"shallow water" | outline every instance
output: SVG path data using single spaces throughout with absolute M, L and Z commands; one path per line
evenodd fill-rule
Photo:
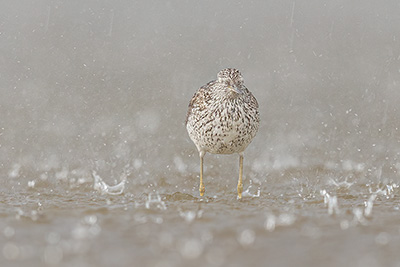
M 0 266 L 360 266 L 400 266 L 400 188 L 400 143 L 399 120 L 400 82 L 399 57 L 400 7 L 398 1 L 365 1 L 360 5 L 346 1 L 252 1 L 248 3 L 236 1 L 167 2 L 160 4 L 129 1 L 111 2 L 87 0 L 78 3 L 67 1 L 31 3 L 4 1 L 0 10 L 0 144 Z M 198 155 L 185 130 L 184 122 L 188 102 L 197 88 L 215 78 L 216 73 L 224 67 L 235 67 L 241 70 L 247 86 L 257 98 L 260 105 L 261 123 L 259 133 L 246 151 L 244 161 L 244 198 L 237 200 L 238 155 L 205 155 L 205 197 L 199 197 L 198 187 L 199 165 Z
M 2 265 L 12 266 L 29 265 L 91 266 L 130 265 L 170 266 L 206 265 L 215 266 L 235 266 L 269 264 L 276 266 L 298 265 L 355 266 L 396 266 L 400 243 L 399 208 L 399 186 L 388 178 L 376 179 L 373 174 L 368 178 L 368 171 L 314 168 L 300 171 L 292 170 L 272 172 L 264 179 L 255 181 L 247 179 L 245 185 L 248 190 L 241 201 L 236 199 L 235 185 L 233 181 L 223 182 L 216 177 L 206 185 L 206 197 L 198 197 L 197 180 L 177 173 L 172 181 L 182 180 L 177 189 L 175 182 L 161 180 L 155 181 L 158 185 L 142 185 L 129 182 L 134 179 L 134 174 L 130 175 L 124 191 L 121 195 L 102 194 L 94 189 L 90 178 L 78 187 L 69 181 L 62 181 L 52 184 L 37 181 L 34 187 L 11 180 L 1 192 Z

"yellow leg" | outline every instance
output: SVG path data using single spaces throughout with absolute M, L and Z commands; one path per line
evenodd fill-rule
M 243 174 L 243 154 L 238 154 L 240 155 L 239 160 L 239 178 L 237 188 L 238 195 L 238 199 L 240 199 L 242 198 L 243 186 L 242 178 Z
M 205 187 L 203 181 L 203 158 L 205 153 L 204 152 L 200 152 L 200 183 L 199 188 L 200 196 L 204 196 L 205 191 Z

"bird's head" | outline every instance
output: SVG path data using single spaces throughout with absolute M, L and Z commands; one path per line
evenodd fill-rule
M 244 80 L 239 70 L 232 68 L 228 68 L 221 70 L 217 75 L 218 81 L 226 86 L 234 92 L 239 94 L 243 94 L 242 86 L 243 87 Z

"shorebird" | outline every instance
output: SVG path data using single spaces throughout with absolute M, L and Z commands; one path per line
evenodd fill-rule
M 186 121 L 186 126 L 189 136 L 197 148 L 200 158 L 200 183 L 199 188 L 200 196 L 204 196 L 205 188 L 203 181 L 203 158 L 207 152 L 214 154 L 228 154 L 239 153 L 239 176 L 237 188 L 238 198 L 241 199 L 243 190 L 243 166 L 244 152 L 247 147 L 255 136 L 259 127 L 259 120 L 258 104 L 256 99 L 250 91 L 245 87 L 243 78 L 239 70 L 231 68 L 226 68 L 219 72 L 216 79 L 199 88 L 190 101 Z

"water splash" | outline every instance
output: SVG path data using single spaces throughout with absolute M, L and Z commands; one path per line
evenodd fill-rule
M 200 209 L 196 211 L 185 211 L 179 210 L 179 214 L 187 223 L 191 223 L 192 222 L 197 218 L 201 218 L 203 214 L 204 211 L 201 209 Z
M 102 179 L 97 173 L 96 171 L 92 171 L 92 175 L 94 179 L 94 183 L 93 188 L 98 191 L 101 192 L 102 195 L 106 194 L 111 195 L 119 195 L 123 193 L 125 188 L 126 179 L 128 175 L 127 173 L 123 174 L 121 178 L 122 180 L 119 184 L 112 186 L 109 185 L 105 183 Z
M 62 180 L 64 181 L 68 179 L 69 171 L 69 169 L 65 166 L 63 166 L 61 170 L 55 173 L 55 176 L 57 180 Z
M 148 196 L 147 201 L 146 199 L 145 205 L 146 209 L 150 209 L 153 205 L 154 206 L 159 209 L 164 210 L 168 209 L 167 208 L 166 205 L 164 201 L 162 201 L 161 196 L 157 193 L 150 193 Z
M 252 180 L 250 180 L 250 184 L 246 190 L 242 193 L 242 197 L 259 198 L 260 196 L 261 190 L 260 186 L 258 187 L 257 192 L 256 194 L 252 194 L 250 191 L 252 187 Z
M 354 216 L 352 221 L 345 220 L 341 221 L 340 225 L 342 229 L 346 229 L 351 226 L 362 225 L 368 225 L 368 220 L 372 215 L 374 204 L 378 196 L 386 196 L 386 198 L 391 197 L 395 189 L 399 187 L 397 184 L 393 183 L 377 188 L 375 191 L 372 190 L 371 185 L 367 184 L 369 188 L 370 195 L 367 201 L 364 201 L 364 208 L 360 208 L 358 207 L 353 209 L 353 216 Z
M 352 224 L 353 225 L 361 224 L 362 225 L 367 225 L 367 221 L 365 217 L 364 216 L 363 210 L 360 208 L 354 208 L 353 211 L 354 216 Z
M 347 176 L 344 181 L 337 181 L 332 178 L 330 178 L 330 180 L 328 182 L 329 185 L 333 185 L 339 188 L 343 188 L 347 189 L 351 187 L 354 183 L 355 182 L 348 182 L 348 178 L 350 177 Z
M 12 166 L 11 170 L 8 173 L 8 177 L 11 178 L 15 178 L 19 176 L 20 176 L 21 164 L 16 163 Z
M 295 223 L 296 219 L 297 219 L 295 215 L 287 213 L 283 213 L 277 216 L 276 215 L 272 213 L 269 213 L 268 212 L 267 217 L 264 223 L 264 227 L 266 230 L 270 232 L 274 231 L 277 226 L 289 226 Z
M 393 191 L 399 187 L 400 186 L 394 183 L 392 184 L 387 184 L 386 187 L 386 192 L 387 194 L 385 195 L 390 195 L 395 192 Z
M 185 163 L 183 162 L 182 158 L 178 156 L 174 156 L 173 162 L 174 160 L 175 167 L 179 172 L 179 173 L 183 174 L 186 173 L 187 167 Z
M 42 214 L 43 216 L 42 211 L 41 213 L 39 208 L 38 210 L 34 209 L 29 211 L 24 211 L 20 208 L 17 208 L 16 210 L 15 219 L 18 220 L 25 219 L 29 219 L 33 221 L 37 221 L 43 217 Z M 42 204 L 38 203 L 39 206 Z
M 101 228 L 98 222 L 98 219 L 96 215 L 87 215 L 72 229 L 71 234 L 71 235 L 74 239 L 79 240 L 91 239 L 99 235 L 101 231 Z
M 315 185 L 310 184 L 310 180 L 308 179 L 306 179 L 305 183 L 303 182 L 299 179 L 295 177 L 293 178 L 294 184 L 293 182 L 294 189 L 297 193 L 297 195 L 305 201 L 308 200 L 315 199 L 316 195 L 316 190 L 317 190 Z
M 27 184 L 29 188 L 34 188 L 36 183 L 35 180 L 31 180 L 33 181 L 28 181 L 28 183 Z
M 364 171 L 366 166 L 365 167 L 365 163 L 357 163 L 351 160 L 343 160 L 342 163 L 342 169 L 345 171 L 351 171 L 355 172 L 360 173 Z
M 372 189 L 369 185 L 369 191 L 371 194 L 368 200 L 364 202 L 365 207 L 364 211 L 364 215 L 369 218 L 372 214 L 373 207 L 375 201 L 378 196 L 385 196 L 387 200 L 388 199 L 393 196 L 395 189 L 400 188 L 398 187 L 400 186 L 395 183 L 391 183 L 393 184 L 387 184 L 379 188 L 377 188 L 374 192 Z
M 350 221 L 345 219 L 340 222 L 340 227 L 342 230 L 346 230 L 347 229 L 351 226 L 364 225 L 364 226 L 368 224 L 368 222 L 365 216 L 365 211 L 361 208 L 358 207 L 354 208 L 352 212 L 353 214 L 353 219 Z
M 321 190 L 320 193 L 324 198 L 324 202 L 328 207 L 328 214 L 331 215 L 335 214 L 339 214 L 340 212 L 338 204 L 337 197 L 336 196 L 332 196 L 325 190 Z
M 369 191 L 371 194 L 375 194 L 384 196 L 387 198 L 389 198 L 394 195 L 393 194 L 396 189 L 399 188 L 399 185 L 395 183 L 391 183 L 378 187 L 374 192 L 372 189 L 370 185 L 366 185 L 369 187 Z
M 275 230 L 276 224 L 276 216 L 273 214 L 268 214 L 267 217 L 266 222 L 265 220 L 264 226 L 266 230 L 271 232 Z
M 377 195 L 378 194 L 373 193 L 365 203 L 364 215 L 367 217 L 371 216 L 372 211 L 375 199 L 376 199 Z

